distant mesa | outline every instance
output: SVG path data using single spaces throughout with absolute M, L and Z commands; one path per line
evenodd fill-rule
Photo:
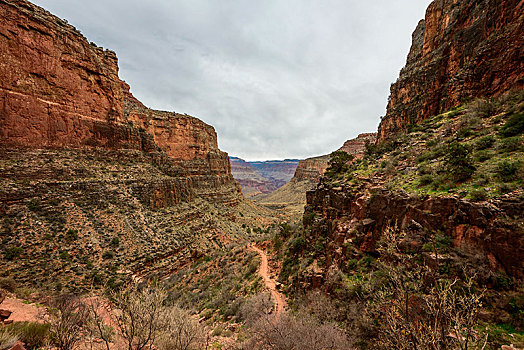
M 284 185 L 291 180 L 299 163 L 298 159 L 275 160 L 267 161 L 253 161 L 249 162 L 237 157 L 230 157 L 232 173 L 234 178 L 238 181 L 242 189 L 243 194 L 247 197 L 253 197 L 257 195 L 271 193 Z

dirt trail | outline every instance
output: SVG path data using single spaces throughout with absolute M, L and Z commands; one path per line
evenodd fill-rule
M 270 291 L 272 296 L 275 301 L 276 316 L 277 320 L 283 312 L 287 304 L 284 296 L 277 290 L 275 281 L 270 277 L 269 272 L 269 267 L 267 254 L 264 251 L 253 245 L 249 248 L 258 253 L 261 257 L 261 262 L 259 270 L 259 275 L 263 278 L 265 285 Z

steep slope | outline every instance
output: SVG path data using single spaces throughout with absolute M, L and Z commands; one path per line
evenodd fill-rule
M 0 112 L 0 227 L 2 239 L 0 261 L 2 277 L 15 279 L 20 284 L 58 290 L 64 287 L 73 290 L 91 284 L 116 283 L 133 275 L 175 270 L 188 261 L 236 240 L 243 240 L 246 225 L 267 223 L 271 213 L 242 200 L 239 184 L 232 178 L 228 155 L 218 149 L 216 132 L 212 127 L 191 116 L 149 109 L 132 96 L 128 85 L 119 80 L 116 54 L 91 44 L 73 27 L 39 7 L 23 0 L 0 0 L 0 94 L 2 101 Z
M 472 1 L 438 0 L 432 2 L 427 10 L 425 19 L 420 22 L 413 34 L 413 43 L 405 66 L 402 70 L 398 79 L 391 87 L 391 92 L 386 115 L 382 120 L 379 127 L 379 141 L 382 142 L 391 136 L 406 130 L 409 125 L 418 123 L 428 117 L 436 115 L 459 105 L 466 99 L 473 97 L 488 97 L 497 96 L 512 88 L 522 88 L 524 81 L 524 35 L 524 2 L 517 0 L 494 1 L 490 0 Z
M 270 194 L 256 197 L 257 202 L 267 207 L 274 209 L 280 209 L 283 214 L 296 218 L 301 217 L 306 200 L 306 192 L 314 188 L 318 183 L 328 167 L 330 155 L 323 155 L 323 156 L 308 158 L 304 160 L 300 160 L 294 174 L 293 178 L 285 185 Z M 362 157 L 367 143 L 372 144 L 376 141 L 376 133 L 365 133 L 357 136 L 357 138 L 346 141 L 343 146 L 338 149 L 344 151 L 358 159 Z
M 457 333 L 473 330 L 477 334 L 470 339 L 481 347 L 495 349 L 510 343 L 524 346 L 522 312 L 524 305 L 522 282 L 524 275 L 524 131 L 523 48 L 524 1 L 498 1 L 434 0 L 415 32 L 407 64 L 392 87 L 388 110 L 379 127 L 378 142 L 367 147 L 362 157 L 337 171 L 325 173 L 316 187 L 308 192 L 302 228 L 298 230 L 285 229 L 271 241 L 283 263 L 279 279 L 289 294 L 291 304 L 307 303 L 307 294 L 319 288 L 335 304 L 338 311 L 334 318 L 354 334 L 363 348 L 458 348 L 457 341 L 449 338 L 451 324 Z M 442 336 L 437 345 L 430 345 L 439 334 L 433 326 L 440 323 Z M 441 302 L 450 299 L 445 316 Z

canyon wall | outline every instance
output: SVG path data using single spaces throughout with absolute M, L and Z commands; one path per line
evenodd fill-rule
M 399 78 L 391 87 L 391 92 L 386 115 L 380 123 L 378 141 L 382 142 L 391 136 L 406 129 L 411 124 L 417 123 L 432 115 L 436 115 L 459 105 L 467 99 L 475 97 L 492 97 L 514 88 L 522 88 L 524 83 L 524 6 L 522 0 L 487 0 L 473 1 L 451 0 L 435 0 L 429 6 L 424 20 L 420 21 L 413 35 L 413 42 L 405 67 L 401 70 Z
M 312 235 L 329 235 L 329 246 L 326 265 L 339 264 L 347 260 L 343 253 L 344 243 L 351 242 L 360 250 L 369 253 L 376 253 L 376 243 L 389 228 L 398 228 L 410 233 L 405 245 L 421 248 L 420 240 L 430 232 L 440 231 L 453 239 L 453 245 L 470 254 L 479 254 L 487 259 L 493 271 L 504 270 L 510 275 L 520 278 L 524 277 L 522 229 L 517 222 L 512 222 L 506 218 L 520 216 L 524 209 L 524 204 L 519 198 L 513 198 L 509 195 L 486 203 L 475 203 L 456 197 L 421 197 L 404 193 L 395 193 L 384 189 L 374 188 L 355 191 L 344 185 L 337 187 L 320 185 L 316 190 L 307 192 L 307 207 L 306 212 L 315 213 L 323 225 L 318 224 L 311 227 Z
M 118 61 L 115 53 L 90 44 L 84 36 L 72 26 L 41 8 L 23 0 L 0 0 L 0 139 L 0 146 L 20 149 L 59 148 L 101 148 L 109 150 L 134 150 L 148 153 L 165 173 L 182 181 L 187 187 L 184 191 L 194 192 L 202 197 L 234 204 L 238 203 L 240 196 L 239 186 L 232 178 L 228 155 L 218 149 L 216 132 L 214 128 L 191 116 L 153 110 L 146 107 L 131 94 L 128 85 L 120 80 L 118 74 Z M 169 199 L 166 203 L 177 202 Z M 159 190 L 157 196 L 163 197 Z
M 328 167 L 328 163 L 330 159 L 330 155 L 324 155 L 322 156 L 309 158 L 300 161 L 295 173 L 294 178 L 297 181 L 311 180 L 317 183 Z M 358 135 L 356 138 L 348 140 L 337 150 L 344 151 L 356 158 L 361 158 L 364 153 L 366 143 L 375 143 L 377 137 L 377 133 L 364 133 Z

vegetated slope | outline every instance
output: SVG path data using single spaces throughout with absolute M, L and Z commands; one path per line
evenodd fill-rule
M 259 203 L 271 209 L 277 209 L 285 216 L 290 217 L 294 221 L 302 216 L 303 210 L 306 203 L 306 192 L 314 188 L 328 167 L 330 156 L 325 155 L 316 157 L 308 158 L 299 162 L 294 175 L 290 182 L 270 194 L 256 196 L 255 200 Z M 376 133 L 366 133 L 358 135 L 356 139 L 347 140 L 342 147 L 338 149 L 351 155 L 357 159 L 362 157 L 367 143 L 374 143 L 376 140 Z
M 302 230 L 282 230 L 271 242 L 282 262 L 281 281 L 290 297 L 290 304 L 300 304 L 312 290 L 321 289 L 337 306 L 337 312 L 329 317 L 343 324 L 356 336 L 356 344 L 364 348 L 465 348 L 465 341 L 474 348 L 498 349 L 502 344 L 524 346 L 523 329 L 524 225 L 523 154 L 524 110 L 522 42 L 524 5 L 518 1 L 456 1 L 436 0 L 429 6 L 425 18 L 413 35 L 413 44 L 406 66 L 393 86 L 387 114 L 380 124 L 377 145 L 368 145 L 365 157 L 323 177 L 315 189 L 308 192 Z
M 283 263 L 280 279 L 295 304 L 312 290 L 319 288 L 337 302 L 339 310 L 336 318 L 350 329 L 355 329 L 362 343 L 400 345 L 386 341 L 394 335 L 383 325 L 396 322 L 394 316 L 379 310 L 394 310 L 400 315 L 392 330 L 399 333 L 417 330 L 416 339 L 420 342 L 427 334 L 415 324 L 425 325 L 435 321 L 450 325 L 460 321 L 459 328 L 461 332 L 474 329 L 476 340 L 488 338 L 489 348 L 495 349 L 504 344 L 524 345 L 524 340 L 518 331 L 524 326 L 522 289 L 524 240 L 524 175 L 524 94 L 521 90 L 493 101 L 482 100 L 431 118 L 386 143 L 368 147 L 366 157 L 353 163 L 348 170 L 323 178 L 317 188 L 307 193 L 307 204 L 303 220 L 303 230 L 274 237 L 274 245 L 281 248 Z M 437 315 L 444 310 L 430 306 L 439 296 L 449 301 L 448 314 Z M 418 312 L 424 317 L 410 322 L 409 315 Z M 399 307 L 407 297 L 409 310 Z M 398 338 L 400 343 L 411 344 L 411 339 Z M 450 284 L 469 292 L 457 292 Z M 466 323 L 466 312 L 471 312 L 471 318 Z
M 218 149 L 215 129 L 192 116 L 148 109 L 129 93 L 129 86 L 119 79 L 116 55 L 87 41 L 75 28 L 41 8 L 23 0 L 1 0 L 0 5 L 0 95 L 2 99 L 0 118 L 0 188 L 1 276 L 21 285 L 58 290 L 77 290 L 94 283 L 115 285 L 132 274 L 140 277 L 153 272 L 171 272 L 186 261 L 236 240 L 244 240 L 246 224 L 266 222 L 271 212 L 243 201 L 238 183 L 232 178 L 228 155 Z

